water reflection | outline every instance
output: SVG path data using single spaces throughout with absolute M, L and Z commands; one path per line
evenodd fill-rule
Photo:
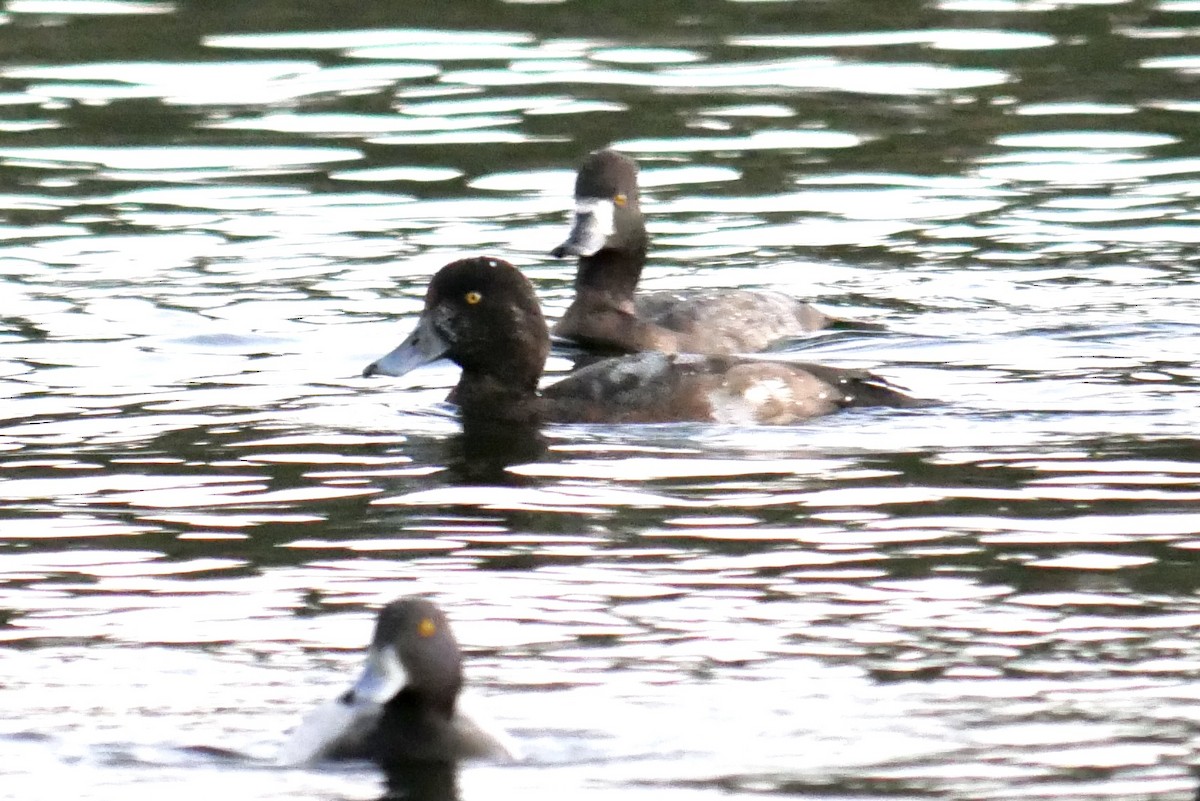
M 508 471 L 513 466 L 540 461 L 546 453 L 547 443 L 538 426 L 504 426 L 484 423 L 465 427 L 462 434 L 450 439 L 447 458 L 440 461 L 446 466 L 453 481 L 465 484 L 508 484 L 515 485 L 523 483 L 518 474 Z
M 390 770 L 386 778 L 387 791 L 380 801 L 456 801 L 459 797 L 457 783 L 457 768 L 452 765 L 433 763 L 415 763 L 407 767 Z
M 1197 705 L 1196 314 L 1194 2 L 910 2 L 656 4 L 632 16 L 618 4 L 426 3 L 345 5 L 258 0 L 251 20 L 239 3 L 12 0 L 0 16 L 2 143 L 0 398 L 0 678 L 6 689 L 2 798 L 142 798 L 191 786 L 251 799 L 378 796 L 373 772 L 263 769 L 296 714 L 338 690 L 382 602 L 411 591 L 431 592 L 453 613 L 479 694 L 531 753 L 527 764 L 421 777 L 402 791 L 468 799 L 500 793 L 576 797 L 801 794 L 977 798 L 1194 798 Z M 552 316 L 570 300 L 571 270 L 545 256 L 561 232 L 573 166 L 584 153 L 617 141 L 641 160 L 654 248 L 646 288 L 765 287 L 817 299 L 841 315 L 885 322 L 887 334 L 790 341 L 778 356 L 876 369 L 948 406 L 916 416 L 859 414 L 773 431 L 706 426 L 548 427 L 539 439 L 467 440 L 442 402 L 454 376 L 442 369 L 387 387 L 358 380 L 357 370 L 412 324 L 430 273 L 464 253 L 491 252 L 521 264 Z

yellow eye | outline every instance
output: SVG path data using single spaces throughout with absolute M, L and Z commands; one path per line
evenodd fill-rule
M 465 294 L 464 299 L 467 304 L 472 305 L 478 304 L 483 298 L 482 294 L 477 291 L 470 291 Z
M 424 618 L 418 623 L 417 631 L 420 637 L 425 638 L 433 636 L 437 631 L 437 627 L 433 620 L 429 618 Z
M 622 193 L 616 195 L 613 199 L 614 204 L 619 207 L 624 207 L 627 203 L 627 196 Z

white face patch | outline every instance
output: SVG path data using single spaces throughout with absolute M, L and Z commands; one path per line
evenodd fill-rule
M 591 198 L 582 197 L 576 198 L 575 215 L 595 215 L 594 225 L 607 236 L 611 235 L 614 231 L 615 203 L 609 198 Z
M 611 199 L 603 198 L 576 198 L 572 238 L 577 240 L 576 245 L 580 255 L 591 255 L 602 249 L 607 241 L 615 232 L 615 205 Z

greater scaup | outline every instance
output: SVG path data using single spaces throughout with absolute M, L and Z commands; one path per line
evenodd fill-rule
M 381 608 L 362 674 L 353 686 L 336 699 L 314 710 L 291 735 L 278 760 L 285 765 L 304 765 L 323 759 L 369 759 L 388 771 L 418 763 L 452 763 L 465 758 L 478 757 L 515 758 L 514 748 L 502 733 L 490 732 L 461 713 L 457 704 L 462 682 L 462 657 L 446 616 L 433 602 L 419 597 L 404 597 Z
M 535 425 L 540 422 L 639 422 L 706 421 L 746 424 L 786 424 L 853 406 L 913 407 L 926 404 L 905 395 L 868 371 L 733 357 L 649 352 L 600 360 L 539 391 L 538 385 L 550 348 L 549 334 L 530 281 L 512 265 L 496 258 L 476 257 L 453 262 L 440 269 L 430 283 L 416 328 L 399 347 L 367 367 L 362 374 L 400 376 L 421 365 L 446 356 L 463 369 L 451 399 L 458 404 L 465 431 L 492 426 Z
M 760 351 L 779 339 L 830 327 L 878 330 L 881 326 L 832 317 L 807 304 L 781 292 L 720 289 L 634 295 L 646 258 L 648 240 L 640 204 L 636 162 L 613 149 L 590 153 L 579 169 L 575 186 L 575 208 L 571 230 L 566 241 L 552 251 L 554 257 L 578 256 L 574 300 L 552 331 L 555 335 L 589 348 L 626 352 L 656 350 L 671 353 L 729 354 Z

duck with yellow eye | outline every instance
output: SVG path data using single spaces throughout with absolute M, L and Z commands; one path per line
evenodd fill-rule
M 444 356 L 463 369 L 450 399 L 457 404 L 466 434 L 514 431 L 544 422 L 639 423 L 698 421 L 738 424 L 787 424 L 854 406 L 925 406 L 867 371 L 779 361 L 650 352 L 599 361 L 539 391 L 539 383 L 550 349 L 550 337 L 531 283 L 515 266 L 496 258 L 476 257 L 456 261 L 440 269 L 430 283 L 423 310 L 412 333 L 396 349 L 366 367 L 363 374 L 399 376 Z
M 457 699 L 463 683 L 462 656 L 444 613 L 429 600 L 406 596 L 381 608 L 361 676 L 338 698 L 314 710 L 291 735 L 279 758 L 286 765 L 307 765 L 323 759 L 369 759 L 387 770 L 416 763 L 452 763 L 464 758 L 487 757 L 509 760 L 517 756 L 516 747 L 504 732 L 483 725 L 463 714 Z
M 880 325 L 835 317 L 783 292 L 730 288 L 637 293 L 637 288 L 647 257 L 649 241 L 640 204 L 637 163 L 615 150 L 600 150 L 586 157 L 577 174 L 571 227 L 566 240 L 550 252 L 555 258 L 576 257 L 575 298 L 553 329 L 553 334 L 594 353 L 635 352 L 655 350 L 671 353 L 729 354 L 761 351 L 779 340 L 827 328 L 878 330 Z M 794 269 L 773 259 L 763 268 Z
M 463 368 L 462 377 L 451 397 L 467 415 L 474 408 L 489 409 L 510 406 L 517 398 L 535 395 L 543 366 L 551 349 L 542 313 L 531 288 L 526 293 L 505 291 L 514 278 L 515 268 L 500 259 L 479 257 L 460 261 L 439 271 L 427 290 L 423 312 L 414 330 L 399 346 L 364 369 L 363 376 L 379 374 L 398 376 L 440 358 L 449 357 Z M 524 409 L 517 414 L 520 422 L 530 422 L 530 416 Z

